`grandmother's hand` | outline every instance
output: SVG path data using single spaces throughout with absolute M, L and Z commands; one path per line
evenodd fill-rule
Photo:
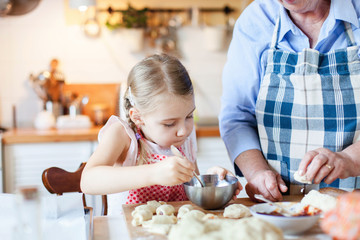
M 306 174 L 306 178 L 310 181 L 313 181 L 314 184 L 318 184 L 324 179 L 325 184 L 329 184 L 338 178 L 343 179 L 353 176 L 356 176 L 356 170 L 358 167 L 355 162 L 347 153 L 343 152 L 334 152 L 328 149 L 324 148 L 320 148 L 307 152 L 304 157 L 300 163 L 298 171 L 300 176 Z
M 281 192 L 286 192 L 288 188 L 285 183 L 282 179 L 280 174 L 274 171 L 270 170 L 262 170 L 255 173 L 250 180 L 248 178 L 248 182 L 245 187 L 246 191 L 250 198 L 254 201 L 258 201 L 254 196 L 254 194 L 259 194 L 263 195 L 267 199 L 273 201 L 282 201 L 282 196 Z
M 230 175 L 234 177 L 236 177 L 232 172 L 222 167 L 216 166 L 208 169 L 207 172 L 209 174 L 216 174 L 218 175 L 220 180 L 222 180 L 224 179 L 226 175 Z M 233 197 L 233 200 L 236 200 L 237 196 L 243 188 L 240 182 L 238 181 L 237 188 Z

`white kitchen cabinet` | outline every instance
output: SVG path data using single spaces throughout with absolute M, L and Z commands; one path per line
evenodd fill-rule
M 201 137 L 197 139 L 198 148 L 197 157 L 197 163 L 199 168 L 200 174 L 206 174 L 207 169 L 214 166 L 219 166 L 228 169 L 235 174 L 234 167 L 229 157 L 224 143 L 220 137 Z M 244 188 L 247 183 L 246 179 L 243 177 L 238 177 L 239 180 L 243 187 Z M 236 197 L 240 198 L 248 197 L 244 189 Z
M 211 167 L 216 166 L 220 166 L 225 168 L 233 172 L 234 172 L 234 168 L 227 153 L 226 147 L 220 137 L 201 137 L 197 139 L 197 145 L 198 149 L 197 156 L 197 161 L 200 173 L 205 174 L 207 170 Z
M 4 191 L 8 193 L 13 193 L 18 186 L 29 185 L 36 185 L 40 187 L 41 192 L 48 192 L 43 185 L 41 177 L 43 171 L 47 168 L 55 166 L 70 171 L 74 171 L 79 167 L 80 163 L 88 160 L 97 144 L 97 141 L 76 141 L 72 142 L 54 142 L 32 143 L 3 144 L 4 155 L 3 164 L 4 162 L 3 170 L 5 187 Z

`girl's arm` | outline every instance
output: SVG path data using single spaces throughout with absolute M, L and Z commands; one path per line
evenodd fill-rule
M 190 180 L 192 175 L 192 170 L 195 168 L 193 164 L 186 160 L 175 157 L 170 157 L 167 159 L 155 164 L 125 167 L 121 166 L 126 157 L 131 141 L 124 128 L 120 123 L 113 123 L 104 133 L 98 147 L 88 161 L 83 171 L 81 181 L 81 188 L 84 193 L 101 195 L 121 192 L 136 188 L 159 184 L 164 185 L 173 185 L 182 183 Z M 120 165 L 115 165 L 116 162 Z

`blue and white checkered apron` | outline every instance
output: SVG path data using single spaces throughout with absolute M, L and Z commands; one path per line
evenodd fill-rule
M 323 147 L 335 152 L 340 151 L 360 139 L 360 60 L 358 56 L 358 47 L 355 43 L 350 23 L 344 23 L 348 40 L 348 47 L 322 54 L 312 49 L 305 49 L 301 52 L 297 53 L 276 49 L 278 38 L 280 19 L 278 19 L 273 35 L 264 78 L 261 85 L 256 105 L 256 115 L 261 146 L 264 156 L 275 170 L 279 172 L 284 180 L 290 188 L 290 194 L 297 194 L 301 188 L 305 187 L 294 180 L 293 175 L 306 152 Z M 360 177 L 352 177 L 345 179 L 338 179 L 329 185 L 323 182 L 318 185 L 306 185 L 306 192 L 312 189 L 316 189 L 328 186 L 345 189 L 360 188 Z

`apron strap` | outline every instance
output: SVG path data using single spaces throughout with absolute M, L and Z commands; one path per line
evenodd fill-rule
M 352 28 L 350 23 L 348 22 L 343 21 L 345 28 L 345 32 L 350 46 L 356 46 L 355 38 L 354 37 Z
M 277 41 L 278 41 L 278 37 L 280 29 L 280 15 L 277 19 L 275 27 L 273 32 L 272 39 L 271 43 L 270 48 L 274 50 L 276 49 Z

